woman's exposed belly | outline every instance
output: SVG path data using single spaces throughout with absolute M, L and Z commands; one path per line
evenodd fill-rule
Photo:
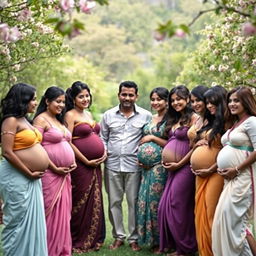
M 176 152 L 173 152 L 173 151 L 167 148 L 164 148 L 162 152 L 162 159 L 163 163 L 176 162 L 176 163 L 180 161 L 180 160 L 184 157 Z
M 14 151 L 14 152 L 19 158 L 32 172 L 35 171 L 45 171 L 47 168 L 49 164 L 49 159 L 47 154 L 43 147 L 42 148 L 41 144 L 38 143 L 29 148 L 18 150 Z
M 206 145 L 202 145 L 202 146 L 197 147 L 193 152 L 190 159 L 191 166 L 193 170 L 203 169 L 211 167 L 215 162 L 216 164 L 216 160 L 219 150 L 220 152 L 220 148 L 212 147 L 210 147 Z

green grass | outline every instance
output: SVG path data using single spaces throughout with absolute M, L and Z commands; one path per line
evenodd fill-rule
M 108 202 L 106 193 L 104 187 L 103 189 L 104 205 L 106 224 L 106 237 L 105 242 L 103 246 L 100 250 L 101 251 L 87 253 L 85 254 L 72 254 L 78 256 L 84 255 L 89 256 L 127 256 L 138 255 L 143 256 L 154 255 L 147 247 L 143 247 L 141 251 L 137 252 L 133 252 L 126 241 L 125 245 L 116 250 L 109 250 L 108 247 L 113 241 L 112 235 L 111 233 L 112 227 L 109 221 L 108 216 Z M 124 220 L 126 231 L 127 229 L 127 218 L 128 220 L 127 211 L 127 206 L 125 198 L 123 204 L 123 210 Z M 0 256 L 2 256 L 3 255 L 1 245 L 0 243 Z M 1 231 L 3 227 L 4 226 L 0 225 L 0 233 Z

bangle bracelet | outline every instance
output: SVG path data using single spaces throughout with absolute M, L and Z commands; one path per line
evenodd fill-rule
M 237 174 L 237 176 L 240 175 L 241 171 L 239 170 L 237 166 L 236 165 L 235 170 Z

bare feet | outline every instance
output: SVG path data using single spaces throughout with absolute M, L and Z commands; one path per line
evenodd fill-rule
M 132 251 L 139 251 L 142 249 L 138 246 L 137 242 L 133 242 L 128 245 L 131 247 Z
M 109 247 L 110 250 L 115 250 L 124 245 L 124 242 L 120 240 L 118 240 L 116 239 Z

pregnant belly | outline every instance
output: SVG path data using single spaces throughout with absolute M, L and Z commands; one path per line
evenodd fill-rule
M 54 164 L 58 167 L 70 167 L 75 161 L 75 157 L 74 152 L 69 143 L 65 141 L 63 141 L 63 142 L 55 144 L 52 144 L 44 146 L 46 151 L 47 151 L 49 157 Z
M 45 152 L 44 148 L 38 143 L 29 148 L 15 151 L 15 153 L 28 168 L 32 171 L 42 171 L 46 170 L 49 164 L 49 158 L 46 151 Z
M 217 157 L 217 164 L 220 169 L 222 169 L 230 167 L 234 167 L 238 165 L 239 165 L 240 162 L 245 160 L 246 156 L 244 153 L 244 159 L 241 159 L 242 155 L 240 150 L 236 149 L 233 148 L 227 145 L 228 146 L 223 147 L 219 153 Z
M 201 169 L 208 168 L 213 165 L 216 161 L 217 156 L 220 149 L 212 147 L 210 149 L 209 147 L 205 145 L 206 146 L 201 146 L 196 148 L 192 154 L 191 157 L 190 161 L 192 168 L 192 169 L 196 170 Z
M 74 138 L 73 143 L 86 158 L 90 160 L 99 158 L 103 156 L 104 152 L 105 151 L 104 146 L 99 136 L 98 135 L 93 133 L 93 134 L 89 136 L 84 138 L 75 139 Z
M 160 162 L 161 162 L 161 155 L 162 147 L 153 142 L 147 142 L 149 143 L 144 143 L 139 146 L 138 151 L 137 157 L 139 162 L 146 166 L 152 166 Z
M 189 149 L 189 143 L 186 141 L 172 140 L 174 141 L 170 141 L 164 148 L 162 152 L 162 160 L 164 163 L 173 162 L 178 162 L 188 153 Z

